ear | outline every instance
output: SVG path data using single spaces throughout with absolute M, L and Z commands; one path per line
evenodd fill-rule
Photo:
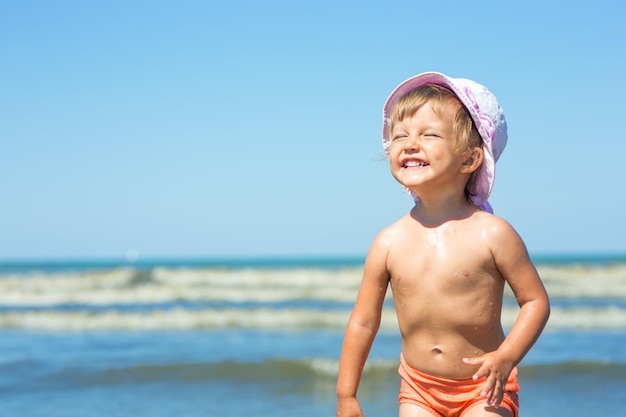
M 482 148 L 478 147 L 474 147 L 468 152 L 467 157 L 463 164 L 461 168 L 461 173 L 471 173 L 477 170 L 481 165 L 483 161 L 484 157 L 484 153 Z

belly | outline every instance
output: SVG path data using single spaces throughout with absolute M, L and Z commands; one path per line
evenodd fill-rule
M 504 338 L 504 334 L 499 324 L 496 328 L 489 326 L 478 326 L 450 328 L 434 327 L 423 327 L 408 333 L 402 333 L 402 349 L 405 359 L 411 366 L 420 371 L 435 376 L 456 379 L 463 379 L 470 378 L 479 367 L 466 365 L 462 358 L 472 358 L 497 349 Z

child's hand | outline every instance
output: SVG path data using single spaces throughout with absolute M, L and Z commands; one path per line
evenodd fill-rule
M 513 364 L 509 361 L 504 359 L 495 352 L 491 352 L 474 358 L 463 358 L 463 362 L 468 365 L 481 366 L 473 376 L 474 381 L 484 377 L 486 378 L 481 395 L 482 396 L 488 398 L 488 404 L 494 406 L 499 406 L 504 396 L 506 386 L 510 373 L 513 368 Z
M 343 398 L 338 401 L 337 406 L 336 417 L 363 417 L 362 410 L 356 398 L 357 397 L 351 397 L 347 398 Z

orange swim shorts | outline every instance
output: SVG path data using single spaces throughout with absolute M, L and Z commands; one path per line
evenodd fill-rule
M 459 416 L 471 407 L 480 403 L 486 403 L 487 399 L 480 396 L 484 379 L 478 382 L 471 379 L 458 380 L 436 377 L 420 372 L 407 364 L 402 354 L 398 371 L 401 377 L 399 403 L 411 403 L 426 409 L 436 416 Z M 518 417 L 519 402 L 517 393 L 520 389 L 517 379 L 517 368 L 514 368 L 511 373 L 507 382 L 505 394 L 500 406 L 506 409 L 512 417 Z

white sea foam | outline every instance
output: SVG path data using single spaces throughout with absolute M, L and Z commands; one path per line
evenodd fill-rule
M 230 269 L 156 268 L 150 271 L 141 271 L 130 268 L 122 268 L 70 274 L 35 274 L 27 276 L 0 275 L 0 306 L 51 306 L 67 304 L 101 305 L 124 304 L 144 304 L 182 301 L 201 302 L 205 301 L 244 302 L 277 302 L 293 300 L 305 300 L 339 302 L 353 302 L 361 279 L 362 269 L 358 267 L 332 270 L 305 268 L 283 269 Z M 539 271 L 552 298 L 626 298 L 626 265 L 619 264 L 605 267 L 579 266 L 540 267 Z
M 108 271 L 58 275 L 37 275 L 26 277 L 8 276 L 0 277 L 0 305 L 11 306 L 39 306 L 69 304 L 87 304 L 98 305 L 144 303 L 160 303 L 176 301 L 276 302 L 301 299 L 347 302 L 354 301 L 361 273 L 352 269 L 330 271 L 310 269 L 280 270 L 251 269 L 235 270 L 205 269 L 207 270 L 157 268 L 150 273 L 141 273 L 127 267 Z
M 70 311 L 37 311 L 0 313 L 0 328 L 14 328 L 56 330 L 101 330 L 105 329 L 120 330 L 190 329 L 239 328 L 278 329 L 325 328 L 339 327 L 347 322 L 349 312 L 340 310 L 334 311 L 284 310 L 261 309 L 191 310 L 177 308 L 175 309 L 146 312 L 123 312 L 114 310 L 102 312 Z
M 341 329 L 345 326 L 361 280 L 362 267 L 353 267 L 340 269 L 308 268 L 273 269 L 269 268 L 226 269 L 214 268 L 158 268 L 143 270 L 127 267 L 69 273 L 32 273 L 28 275 L 0 275 L 0 328 L 19 328 L 72 330 L 105 329 L 156 329 L 223 328 L 227 327 L 292 329 L 311 328 Z M 567 300 L 553 308 L 548 328 L 589 329 L 597 328 L 626 329 L 626 264 L 615 264 L 607 266 L 571 265 L 561 266 L 540 266 L 539 271 L 553 300 Z M 382 330 L 398 330 L 393 310 L 386 309 L 381 326 Z M 506 307 L 503 312 L 504 327 L 511 326 L 518 312 L 518 308 Z M 584 303 L 577 300 L 591 298 L 595 301 Z
M 107 330 L 212 329 L 233 328 L 295 330 L 308 329 L 331 329 L 342 330 L 346 325 L 350 310 L 271 309 L 264 308 L 254 309 L 212 309 L 192 310 L 177 308 L 167 310 L 128 312 L 115 310 L 103 311 L 12 311 L 0 313 L 0 328 L 30 329 L 64 331 Z M 595 308 L 553 309 L 547 329 L 602 329 L 621 330 L 626 329 L 626 310 L 613 307 Z M 397 323 L 393 309 L 385 308 L 380 331 L 397 331 Z M 510 328 L 517 316 L 518 308 L 504 308 L 502 318 L 504 328 Z
M 550 294 L 554 296 L 566 298 L 589 297 L 603 297 L 626 298 L 626 264 L 614 264 L 605 266 L 581 265 L 555 266 L 540 266 L 538 270 Z

